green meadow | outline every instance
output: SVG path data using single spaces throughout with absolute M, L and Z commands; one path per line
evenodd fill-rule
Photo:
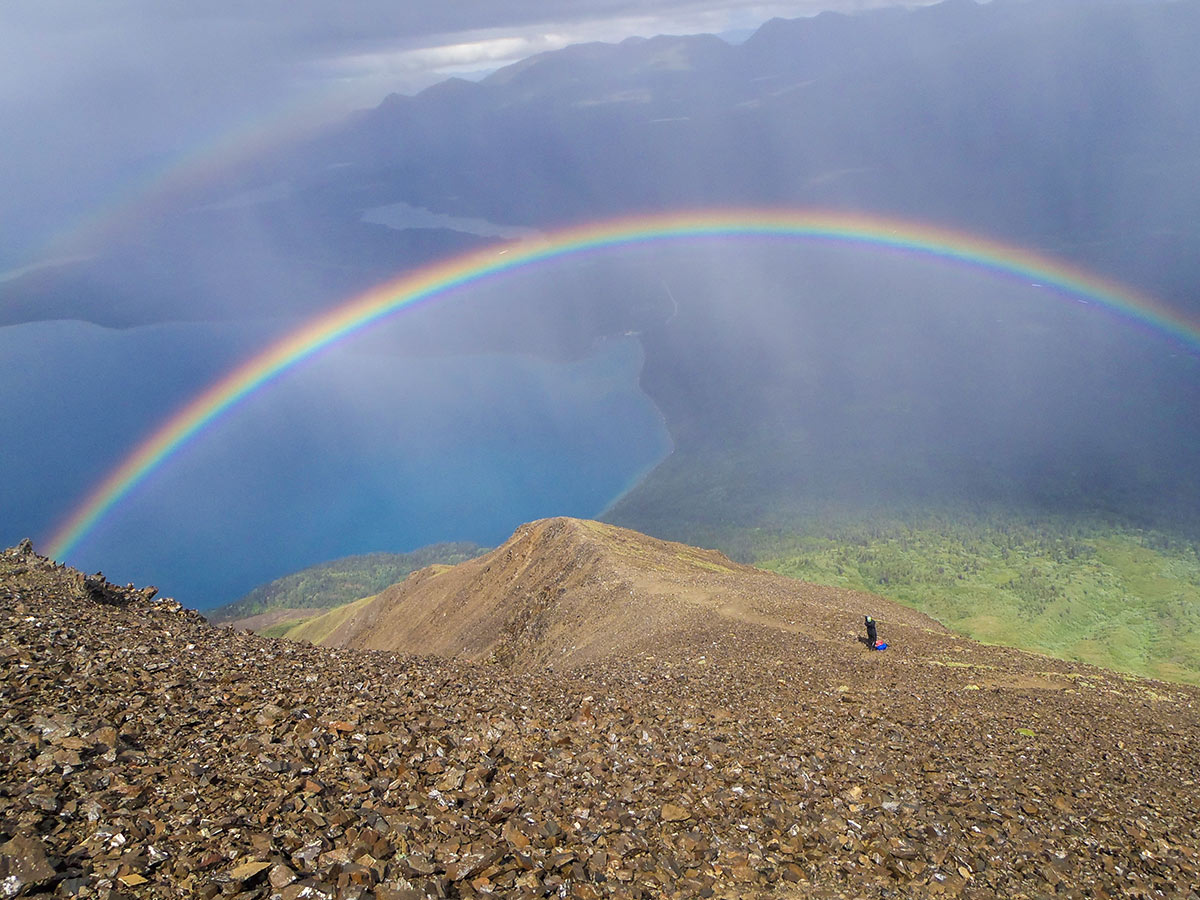
M 371 595 L 335 607 L 323 614 L 309 618 L 285 622 L 261 632 L 264 636 L 285 638 L 319 644 L 327 638 L 342 624 L 375 599 L 377 595 Z
M 916 527 L 895 523 L 847 526 L 823 533 L 810 529 L 803 533 L 750 529 L 731 536 L 736 555 L 764 568 L 805 580 L 872 592 L 930 614 L 948 627 L 984 642 L 1007 645 L 1150 677 L 1200 684 L 1200 555 L 1197 544 L 1156 532 L 1101 525 L 1014 523 L 959 525 L 932 522 Z

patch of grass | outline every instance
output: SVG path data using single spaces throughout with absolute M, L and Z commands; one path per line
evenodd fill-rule
M 318 646 L 329 637 L 335 630 L 368 604 L 375 599 L 375 594 L 337 607 L 319 616 L 294 624 L 276 636 L 299 641 L 307 641 Z
M 741 538 L 758 565 L 792 577 L 872 592 L 930 614 L 950 628 L 989 643 L 1008 645 L 1151 677 L 1200 684 L 1200 558 L 1195 544 L 1158 534 L 1108 526 L 1066 529 L 1044 524 L 1003 524 L 958 526 L 937 523 L 916 527 L 897 525 L 844 529 L 834 534 L 759 533 L 756 539 Z
M 286 637 L 289 631 L 308 621 L 313 617 L 299 617 L 295 619 L 285 620 L 257 632 L 262 636 L 266 637 L 281 638 Z
M 676 554 L 677 558 L 684 562 L 689 566 L 703 569 L 719 573 L 732 573 L 734 570 L 728 567 L 703 558 L 697 554 L 681 552 Z

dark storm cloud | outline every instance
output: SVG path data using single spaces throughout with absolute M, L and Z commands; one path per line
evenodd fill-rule
M 643 0 L 577 0 L 548 4 L 541 0 L 479 3 L 473 0 L 398 3 L 393 0 L 287 0 L 179 2 L 156 0 L 8 0 L 0 5 L 0 171 L 3 223 L 0 227 L 0 272 L 37 260 L 40 241 L 150 169 L 211 140 L 287 108 L 310 109 L 328 115 L 377 103 L 390 92 L 411 93 L 451 74 L 485 71 L 537 52 L 584 40 L 619 40 L 630 35 L 748 29 L 772 16 L 810 14 L 827 7 L 850 10 L 880 4 L 875 0 L 667 0 L 649 5 Z
M 771 17 L 813 14 L 826 7 L 850 11 L 888 3 L 877 0 L 576 0 L 547 4 L 544 0 L 397 2 L 393 0 L 258 0 L 211 0 L 195 3 L 154 0 L 5 0 L 0 6 L 0 173 L 0 274 L 47 257 L 46 238 L 71 227 L 71 220 L 98 208 L 149 172 L 211 141 L 290 109 L 301 115 L 333 117 L 349 109 L 373 106 L 390 92 L 411 93 L 452 74 L 474 74 L 577 41 L 617 41 L 632 35 L 747 30 Z
M 281 78 L 294 77 L 295 67 L 348 55 L 429 48 L 470 42 L 490 31 L 518 37 L 532 29 L 574 40 L 602 34 L 651 33 L 748 27 L 773 16 L 806 15 L 825 9 L 855 10 L 888 4 L 883 0 L 665 0 L 655 3 L 627 0 L 577 0 L 550 5 L 541 0 L 479 3 L 474 0 L 398 4 L 390 0 L 355 0 L 341 4 L 320 0 L 268 0 L 249 4 L 224 0 L 193 5 L 132 0 L 95 4 L 73 0 L 12 0 L 0 6 L 0 46 L 5 52 L 0 97 L 46 94 L 94 76 L 200 70 L 217 85 L 237 80 L 245 72 L 259 80 L 273 72 Z

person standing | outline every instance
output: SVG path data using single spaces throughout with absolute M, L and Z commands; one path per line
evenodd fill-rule
M 868 646 L 873 650 L 878 643 L 876 623 L 872 616 L 866 614 L 865 619 L 868 641 Z

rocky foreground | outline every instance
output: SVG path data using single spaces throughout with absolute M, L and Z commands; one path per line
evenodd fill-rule
M 740 619 L 709 620 L 660 643 L 657 652 L 599 659 L 566 671 L 517 673 L 501 666 L 376 652 L 322 649 L 215 628 L 173 602 L 56 566 L 25 545 L 0 557 L 0 896 L 324 898 L 516 897 L 1195 897 L 1200 878 L 1200 692 L 973 643 L 951 635 L 897 627 L 888 652 Z

